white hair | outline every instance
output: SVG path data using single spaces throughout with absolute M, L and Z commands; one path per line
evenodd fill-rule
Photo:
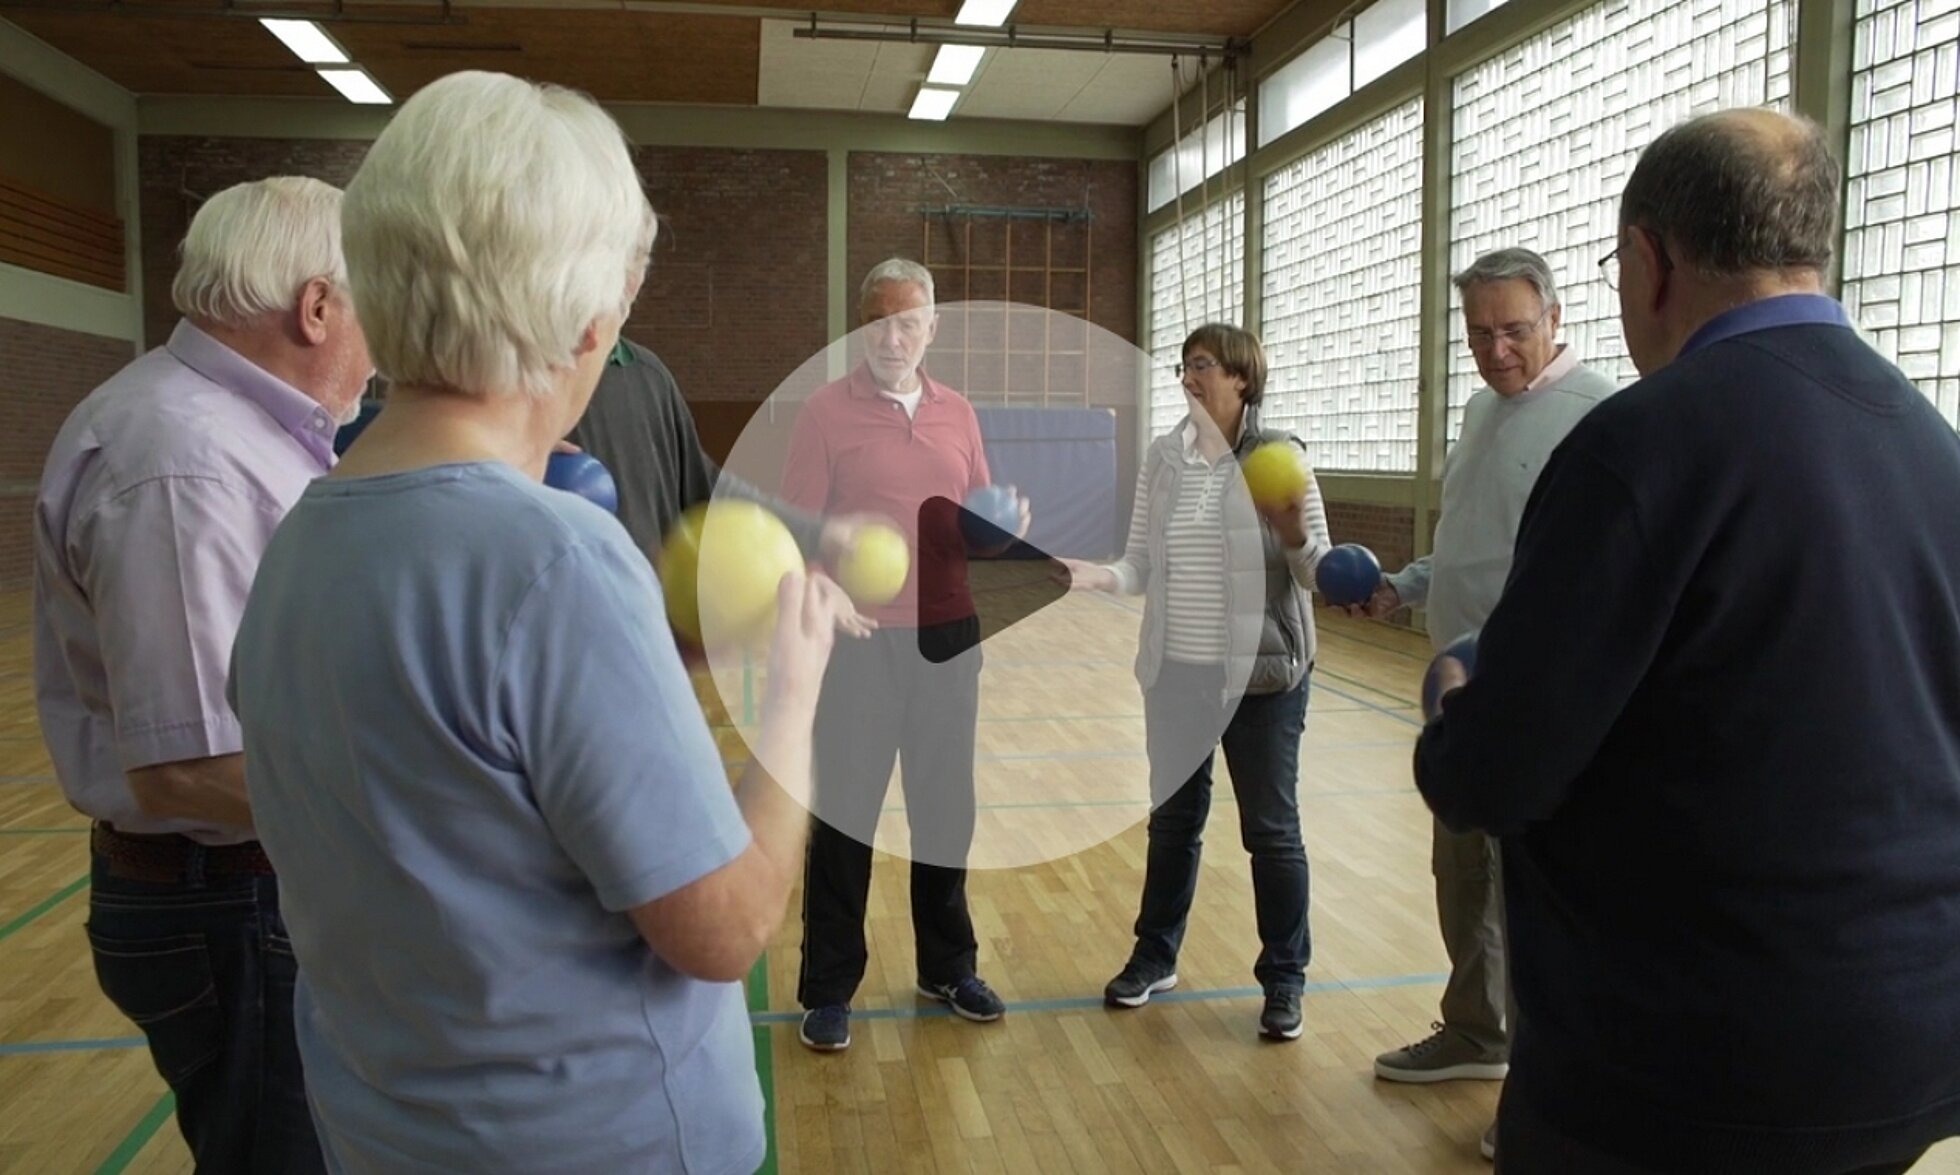
M 928 305 L 934 304 L 935 295 L 932 273 L 924 265 L 902 258 L 892 258 L 881 262 L 868 273 L 861 285 L 860 292 L 860 304 L 869 299 L 876 287 L 888 283 L 904 283 L 917 284 L 922 288 Z
M 1496 250 L 1477 258 L 1470 267 L 1452 279 L 1460 293 L 1473 285 L 1520 279 L 1529 283 L 1540 296 L 1541 304 L 1547 311 L 1560 305 L 1559 295 L 1551 268 L 1544 258 L 1531 250 L 1515 247 Z
M 343 219 L 353 296 L 377 367 L 390 381 L 478 395 L 513 391 L 542 396 L 553 387 L 553 373 L 572 366 L 581 334 L 602 315 L 625 316 L 647 263 L 655 231 L 655 218 L 619 127 L 588 96 L 491 72 L 467 71 L 445 76 L 411 96 L 376 140 L 348 188 Z
M 341 191 L 311 177 L 278 176 L 232 186 L 210 197 L 199 208 L 180 247 L 181 264 L 172 282 L 171 299 L 179 312 L 191 319 L 237 328 L 266 313 L 292 310 L 305 283 L 323 277 L 345 290 L 348 281 L 341 240 Z

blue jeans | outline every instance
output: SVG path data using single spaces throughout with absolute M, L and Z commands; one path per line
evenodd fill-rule
M 88 934 L 99 984 L 110 1000 L 144 1032 L 157 1070 L 175 1094 L 179 1125 L 201 1175 L 321 1173 L 325 1169 L 306 1098 L 294 1031 L 293 1003 L 297 966 L 280 914 L 276 879 L 269 876 L 211 876 L 170 883 L 132 880 L 114 873 L 99 855 L 93 862 Z
M 1308 924 L 1309 874 L 1297 807 L 1298 757 L 1309 693 L 1308 680 L 1282 694 L 1245 696 L 1227 722 L 1223 713 L 1223 669 L 1166 661 L 1145 700 L 1146 740 L 1150 752 L 1153 811 L 1149 821 L 1147 867 L 1132 960 L 1158 970 L 1174 969 L 1196 891 L 1204 830 L 1210 808 L 1213 757 L 1207 747 L 1194 772 L 1179 780 L 1204 732 L 1224 729 L 1220 737 L 1238 804 L 1241 840 L 1250 857 L 1256 916 L 1262 947 L 1253 970 L 1264 989 L 1302 991 L 1311 948 Z

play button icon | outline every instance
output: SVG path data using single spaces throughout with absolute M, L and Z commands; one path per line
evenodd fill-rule
M 724 748 L 775 774 L 819 822 L 810 849 L 819 884 L 846 883 L 829 865 L 867 848 L 924 866 L 969 870 L 1016 868 L 1071 857 L 1132 829 L 1212 756 L 1253 668 L 1268 577 L 1230 574 L 1169 589 L 1160 536 L 1135 531 L 1124 507 L 1136 493 L 1139 454 L 1117 413 L 1169 378 L 1159 357 L 1077 316 L 1028 305 L 972 300 L 886 314 L 809 358 L 753 410 L 722 465 L 715 495 L 776 496 L 802 514 L 887 527 L 905 540 L 902 574 L 886 542 L 876 587 L 855 600 L 872 631 L 839 631 L 831 645 L 813 715 L 776 709 L 775 651 L 753 640 L 710 643 L 703 649 L 727 723 L 716 733 Z M 1219 535 L 1258 525 L 1242 478 L 1221 488 Z M 893 369 L 918 361 L 919 395 L 894 390 Z M 1153 429 L 1171 425 L 1177 402 L 1149 401 Z M 1170 625 L 1169 600 L 1203 605 Z M 828 572 L 846 565 L 826 557 L 811 560 Z
M 931 497 L 919 509 L 919 559 L 916 586 L 921 601 L 955 600 L 970 597 L 975 624 L 954 641 L 941 640 L 932 630 L 920 629 L 920 655 L 933 665 L 950 661 L 974 645 L 996 636 L 1065 596 L 1068 592 L 1065 565 L 1026 541 L 1009 537 L 982 516 L 944 497 Z M 996 535 L 1007 542 L 982 546 Z

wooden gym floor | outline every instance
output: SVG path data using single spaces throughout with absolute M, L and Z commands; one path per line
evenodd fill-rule
M 1103 1009 L 1100 989 L 1126 958 L 1145 848 L 1141 709 L 1129 667 L 1137 616 L 1126 603 L 1074 596 L 987 642 L 980 737 L 983 844 L 1077 852 L 1043 863 L 976 871 L 969 882 L 984 975 L 1011 1005 L 1002 1023 L 967 1025 L 915 996 L 903 862 L 878 857 L 870 910 L 871 961 L 847 1053 L 819 1057 L 797 1043 L 798 900 L 748 985 L 763 1085 L 770 1102 L 774 1168 L 783 1172 L 984 1171 L 1230 1171 L 1470 1173 L 1487 1170 L 1475 1149 L 1496 1105 L 1496 1083 L 1397 1086 L 1372 1079 L 1372 1056 L 1426 1033 L 1447 966 L 1436 931 L 1428 861 L 1429 817 L 1407 776 L 1416 691 L 1428 648 L 1413 634 L 1320 614 L 1322 645 L 1302 752 L 1301 805 L 1312 875 L 1312 939 L 1305 1036 L 1284 1046 L 1257 1039 L 1258 992 L 1250 971 L 1257 948 L 1248 872 L 1221 760 L 1203 874 L 1175 993 L 1129 1013 Z M 0 599 L 0 1170 L 24 1172 L 190 1172 L 191 1165 L 140 1037 L 97 991 L 85 942 L 86 822 L 61 800 L 33 716 L 27 600 L 18 595 Z M 757 692 L 753 681 L 727 677 L 702 692 L 731 759 Z M 1960 1143 L 1947 1143 L 1916 1170 L 1960 1175 Z

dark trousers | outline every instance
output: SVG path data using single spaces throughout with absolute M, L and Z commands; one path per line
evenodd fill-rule
M 175 1095 L 178 1123 L 201 1175 L 324 1172 L 325 1168 L 304 1088 L 292 1017 L 297 965 L 280 916 L 276 878 L 268 876 L 199 876 L 194 857 L 190 878 L 178 882 L 131 881 L 98 855 L 93 858 L 88 934 L 99 984 L 110 1000 L 144 1032 L 156 1068 Z
M 1507 1091 L 1499 1109 L 1495 1175 L 1679 1175 L 1677 1170 L 1639 1163 L 1576 1138 L 1551 1123 L 1530 1104 Z M 1903 1175 L 1918 1163 L 1927 1148 L 1920 1146 L 1893 1160 L 1854 1167 L 1833 1166 L 1823 1163 L 1788 1170 L 1788 1175 Z
M 1222 744 L 1238 804 L 1242 845 L 1250 855 L 1257 924 L 1262 946 L 1253 971 L 1263 988 L 1301 991 L 1311 951 L 1308 923 L 1309 875 L 1297 804 L 1298 757 L 1309 693 L 1307 679 L 1285 694 L 1245 696 L 1228 719 L 1223 703 L 1224 669 L 1166 661 L 1145 699 L 1146 741 L 1150 756 L 1153 809 L 1149 822 L 1147 864 L 1133 959 L 1157 969 L 1174 969 L 1197 888 L 1202 842 L 1212 794 L 1212 736 Z M 1203 755 L 1193 771 L 1189 764 L 1197 754 Z
M 976 973 L 977 943 L 966 900 L 966 859 L 974 831 L 974 759 L 981 662 L 977 620 L 913 630 L 880 630 L 863 640 L 839 638 L 828 668 L 814 726 L 815 818 L 806 860 L 799 1002 L 807 1009 L 850 1002 L 865 974 L 868 956 L 864 926 L 872 865 L 872 844 L 896 759 L 902 771 L 911 861 L 911 907 L 918 979 L 931 984 L 951 983 Z

